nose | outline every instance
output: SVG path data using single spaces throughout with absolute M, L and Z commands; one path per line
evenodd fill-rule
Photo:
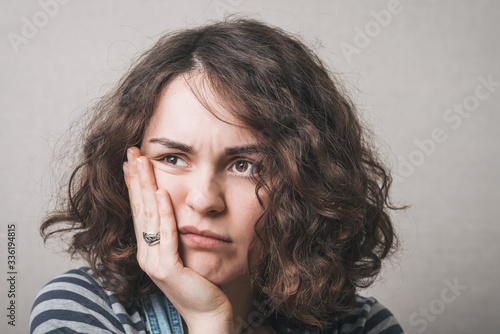
M 221 182 L 214 173 L 207 171 L 200 171 L 197 176 L 192 181 L 193 183 L 190 188 L 186 198 L 186 204 L 192 209 L 200 214 L 209 215 L 215 215 L 225 210 L 225 201 Z

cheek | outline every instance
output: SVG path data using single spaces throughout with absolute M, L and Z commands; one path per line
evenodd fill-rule
M 245 244 L 250 256 L 248 266 L 251 268 L 260 262 L 262 254 L 264 254 L 264 250 L 262 244 L 256 236 L 255 231 L 255 224 L 262 214 L 264 209 L 262 207 L 259 203 L 255 194 L 255 188 L 251 188 L 244 196 L 238 196 L 234 195 L 233 210 L 234 214 L 239 220 L 239 227 L 241 230 L 240 234 L 246 237 Z M 259 194 L 264 207 L 268 204 L 268 197 L 263 191 Z M 250 242 L 255 239 L 254 243 Z
M 181 203 L 182 199 L 186 197 L 187 191 L 185 184 L 179 176 L 173 175 L 159 169 L 155 168 L 154 170 L 156 182 L 159 189 L 166 190 L 169 194 L 175 212 L 176 206 Z
M 255 223 L 262 213 L 262 209 L 255 195 L 255 188 L 247 186 L 245 187 L 235 187 L 226 193 L 226 203 L 229 214 L 234 223 L 234 229 L 238 230 L 238 234 L 248 245 L 255 234 L 254 231 Z

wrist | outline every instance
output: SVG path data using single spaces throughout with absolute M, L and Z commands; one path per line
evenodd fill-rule
M 237 333 L 233 329 L 233 323 L 232 314 L 222 314 L 205 314 L 201 316 L 200 315 L 195 318 L 189 319 L 184 319 L 186 326 L 188 329 L 189 334 L 233 334 Z
M 192 326 L 188 325 L 187 326 L 189 334 L 236 334 L 232 329 L 232 324 L 228 324 L 223 322 L 222 323 L 218 322 L 206 322 L 202 323 L 198 323 Z

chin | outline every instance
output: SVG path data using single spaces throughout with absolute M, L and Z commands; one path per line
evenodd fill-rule
M 240 277 L 244 274 L 244 269 L 238 270 L 236 265 L 225 263 L 218 257 L 214 257 L 213 254 L 194 254 L 191 256 L 180 256 L 183 262 L 186 267 L 194 271 L 212 283 L 218 286 L 226 285 Z
M 218 268 L 208 267 L 205 265 L 196 266 L 186 266 L 191 269 L 212 283 L 218 286 L 222 286 L 227 284 L 231 282 L 239 276 L 234 274 L 228 274 L 223 272 L 222 268 Z

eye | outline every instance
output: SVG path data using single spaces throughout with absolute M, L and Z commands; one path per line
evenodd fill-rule
M 162 158 L 163 159 L 161 160 L 170 165 L 181 166 L 188 166 L 188 165 L 185 160 L 175 155 L 167 155 Z
M 253 162 L 245 160 L 239 160 L 234 163 L 231 166 L 230 170 L 233 172 L 243 176 L 250 176 L 250 175 L 254 174 L 255 167 Z

